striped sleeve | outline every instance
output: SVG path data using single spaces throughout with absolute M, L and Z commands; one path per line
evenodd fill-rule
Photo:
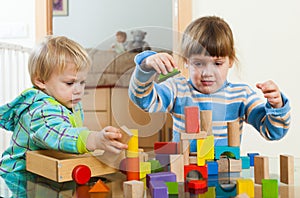
M 265 139 L 270 140 L 278 140 L 285 136 L 290 126 L 290 107 L 288 99 L 282 94 L 282 98 L 284 104 L 282 108 L 272 108 L 270 104 L 262 102 L 256 97 L 258 96 L 250 95 L 248 98 L 248 102 L 246 106 L 247 122 L 256 128 Z
M 54 105 L 46 103 L 40 106 L 40 108 L 36 109 L 32 113 L 32 118 L 30 126 L 31 131 L 34 132 L 32 136 L 33 141 L 41 148 L 58 150 L 73 153 L 79 153 L 77 142 L 80 133 L 87 130 L 86 128 L 77 128 L 73 127 L 67 113 L 67 109 L 60 105 Z

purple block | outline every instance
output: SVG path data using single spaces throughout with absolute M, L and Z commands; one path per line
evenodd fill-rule
M 156 154 L 155 156 L 156 160 L 158 160 L 163 167 L 168 166 L 170 163 L 170 154 Z
M 150 181 L 155 181 L 172 182 L 176 182 L 176 175 L 174 173 L 170 172 L 157 172 L 159 173 L 155 173 L 147 174 L 146 177 L 146 184 L 149 189 L 149 185 Z
M 164 181 L 159 181 L 159 180 L 157 181 L 153 180 L 155 181 L 150 181 L 150 182 L 149 186 L 150 185 L 149 189 L 150 187 L 151 197 L 154 198 L 166 198 L 170 197 L 168 195 L 168 189 Z

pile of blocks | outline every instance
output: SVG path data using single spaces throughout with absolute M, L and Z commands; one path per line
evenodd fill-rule
M 245 194 L 249 197 L 254 197 L 254 183 L 262 186 L 262 197 L 278 197 L 278 181 L 269 178 L 268 162 L 268 158 L 257 153 L 250 153 L 246 156 L 240 156 L 240 139 L 241 133 L 239 120 L 232 121 L 227 123 L 228 141 L 228 146 L 215 146 L 212 130 L 212 111 L 200 111 L 197 106 L 185 107 L 186 124 L 185 122 L 186 133 L 181 133 L 180 142 L 155 142 L 154 147 L 155 159 L 149 160 L 147 154 L 138 148 L 138 132 L 132 129 L 133 135 L 129 141 L 125 160 L 121 169 L 126 170 L 127 180 L 124 184 L 124 197 L 143 197 L 147 188 L 153 198 L 167 198 L 173 195 L 177 197 L 185 197 L 191 194 L 202 195 L 206 197 L 234 197 L 241 194 Z M 285 155 L 280 155 L 280 182 L 287 184 L 293 184 L 294 165 L 293 156 Z M 249 169 L 254 165 L 254 180 L 249 178 L 242 178 L 239 173 L 244 169 Z M 197 140 L 197 153 L 190 152 L 190 140 Z M 234 173 L 237 173 L 236 183 L 232 185 L 222 185 L 223 183 L 228 184 L 232 183 L 230 179 Z M 222 174 L 226 175 L 223 181 Z

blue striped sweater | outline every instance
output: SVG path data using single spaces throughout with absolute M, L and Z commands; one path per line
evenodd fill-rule
M 179 133 L 185 132 L 185 121 L 184 108 L 187 106 L 198 106 L 200 110 L 212 110 L 213 131 L 216 146 L 227 145 L 227 122 L 240 120 L 240 130 L 245 122 L 251 125 L 265 138 L 269 140 L 277 140 L 282 138 L 288 131 L 290 123 L 290 111 L 289 100 L 282 94 L 284 106 L 281 108 L 273 108 L 260 97 L 255 91 L 245 84 L 234 84 L 227 81 L 224 84 L 217 92 L 210 94 L 204 94 L 195 89 L 191 81 L 182 76 L 174 77 L 158 84 L 154 82 L 156 71 L 147 72 L 142 70 L 140 66 L 141 62 L 147 57 L 155 53 L 151 51 L 145 51 L 135 56 L 135 61 L 137 65 L 130 81 L 129 90 L 129 97 L 135 104 L 145 111 L 150 112 L 168 112 L 172 114 L 173 122 L 173 141 L 178 142 L 180 139 Z M 196 151 L 196 141 L 191 141 L 191 151 Z

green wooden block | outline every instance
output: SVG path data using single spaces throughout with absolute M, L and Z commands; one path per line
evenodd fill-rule
M 151 173 L 153 173 L 162 172 L 163 170 L 163 168 L 158 160 L 149 160 L 147 161 L 151 163 Z
M 262 198 L 278 198 L 278 181 L 275 179 L 262 179 Z
M 169 78 L 174 76 L 180 73 L 181 72 L 177 69 L 173 69 L 173 71 L 168 73 L 165 75 L 161 73 L 158 78 L 158 82 L 162 82 Z
M 174 194 L 172 195 L 176 194 L 174 195 L 178 194 L 178 183 L 176 182 L 165 182 L 166 185 L 168 189 L 168 194 Z

